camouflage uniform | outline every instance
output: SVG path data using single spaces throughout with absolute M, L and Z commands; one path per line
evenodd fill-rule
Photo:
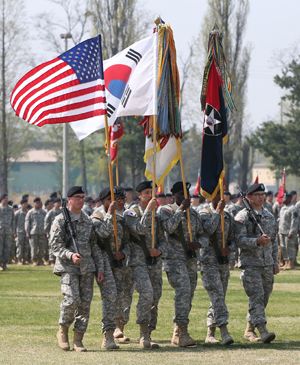
M 283 204 L 280 211 L 279 230 L 280 243 L 282 248 L 282 258 L 285 260 L 290 260 L 294 261 L 296 258 L 296 247 L 295 247 L 297 240 L 297 232 L 299 225 L 299 217 L 297 208 L 291 203 L 288 205 Z M 289 234 L 293 236 L 290 240 L 288 237 Z
M 260 212 L 256 212 L 261 219 L 260 223 L 264 232 L 270 237 L 270 241 L 267 246 L 257 245 L 257 240 L 261 235 L 257 226 L 250 221 L 248 213 L 246 209 L 239 212 L 235 218 L 235 229 L 236 241 L 239 251 L 239 266 L 242 270 L 241 277 L 245 291 L 249 298 L 249 308 L 247 318 L 247 322 L 251 321 L 254 326 L 261 324 L 266 324 L 265 309 L 268 303 L 269 297 L 272 291 L 274 279 L 273 266 L 278 264 L 278 250 L 275 217 L 263 207 Z
M 298 201 L 295 205 L 298 211 L 298 215 L 300 218 L 300 201 Z M 298 250 L 300 242 L 300 236 L 298 233 L 298 238 L 296 247 L 296 251 L 298 254 Z M 300 219 L 299 222 L 298 231 L 300 231 Z
M 274 215 L 275 221 L 277 225 L 278 227 L 279 225 L 279 219 L 281 207 L 279 203 L 280 202 L 275 202 L 272 207 L 272 214 Z
M 130 202 L 132 203 L 125 203 L 124 207 L 126 211 L 127 210 L 131 208 L 131 207 L 136 205 L 134 201 Z
M 177 326 L 188 325 L 189 321 L 189 315 L 192 305 L 192 301 L 197 284 L 197 257 L 188 259 L 181 242 L 174 238 L 173 233 L 178 234 L 178 227 L 181 221 L 185 240 L 186 242 L 190 242 L 186 211 L 181 211 L 175 202 L 174 204 L 164 206 L 160 214 L 162 228 L 166 232 L 167 242 L 167 249 L 165 254 L 164 269 L 166 271 L 169 283 L 175 290 L 175 314 L 173 321 Z M 190 209 L 190 218 L 192 234 L 192 241 L 200 242 L 201 247 L 208 247 L 209 241 L 207 235 L 205 235 L 200 215 L 194 209 Z
M 16 258 L 21 259 L 25 258 L 23 259 L 28 262 L 29 256 L 29 250 L 30 250 L 28 238 L 26 234 L 25 227 L 25 220 L 27 213 L 27 209 L 25 212 L 21 209 L 19 209 L 15 214 L 15 233 L 17 234 L 16 243 L 17 249 L 16 254 Z
M 264 205 L 263 203 L 264 208 L 268 210 L 272 215 L 273 213 L 273 205 L 267 201 L 265 201 Z
M 85 213 L 89 216 L 92 216 L 94 210 L 93 209 L 87 202 L 85 202 L 83 207 L 82 210 Z
M 200 253 L 202 282 L 210 298 L 210 305 L 207 317 L 207 327 L 219 327 L 228 323 L 229 314 L 225 302 L 225 298 L 230 274 L 228 260 L 227 263 L 220 264 L 211 239 L 210 237 L 210 245 L 206 248 L 201 248 Z M 211 203 L 209 209 L 205 209 L 200 213 L 205 232 L 210 236 L 215 232 L 219 249 L 222 249 L 222 237 L 221 214 L 216 212 Z M 233 216 L 224 211 L 225 240 L 226 244 L 233 252 L 235 249 L 234 225 L 235 227 Z
M 59 324 L 64 327 L 69 328 L 75 318 L 74 331 L 85 333 L 88 323 L 90 310 L 90 306 L 93 294 L 93 285 L 95 272 L 104 272 L 104 263 L 100 248 L 97 246 L 95 233 L 93 227 L 92 220 L 84 213 L 80 213 L 79 219 L 70 211 L 70 215 L 76 234 L 76 241 L 82 260 L 80 264 L 74 264 L 72 260 L 72 255 L 76 252 L 72 242 L 67 248 L 66 243 L 65 221 L 62 213 L 55 218 L 51 227 L 50 240 L 53 253 L 56 258 L 55 266 L 53 271 L 56 275 L 61 276 L 61 290 L 65 300 L 61 303 Z
M 56 216 L 57 216 L 62 213 L 61 209 L 55 210 L 57 209 L 53 208 L 46 214 L 44 222 L 44 227 L 45 233 L 46 235 L 50 235 L 50 232 L 51 226 Z M 48 250 L 49 254 L 49 259 L 50 261 L 54 261 L 54 255 L 53 255 L 50 243 L 50 238 L 48 248 L 50 249 Z M 46 241 L 48 241 L 47 238 Z
M 236 214 L 239 212 L 245 208 L 244 204 L 240 204 L 237 202 L 236 204 L 235 202 L 236 211 L 237 213 Z
M 209 207 L 209 204 L 205 202 L 204 202 L 202 203 L 201 203 L 197 206 L 190 205 L 192 206 L 190 207 L 194 209 L 199 213 L 204 209 Z
M 226 206 L 225 205 L 224 211 L 229 213 L 234 217 L 235 217 L 237 213 L 237 209 L 235 204 L 230 201 Z
M 124 260 L 121 261 L 123 265 L 122 267 L 113 267 L 108 254 L 105 250 L 103 239 L 109 239 L 110 247 L 113 254 L 116 252 L 115 244 L 113 220 L 113 215 L 109 214 L 105 212 L 104 206 L 101 206 L 94 211 L 92 220 L 95 228 L 95 231 L 98 237 L 98 243 L 103 249 L 103 255 L 110 264 L 108 269 L 114 283 L 115 292 L 112 292 L 112 288 L 109 286 L 105 288 L 99 285 L 102 297 L 106 299 L 106 302 L 102 304 L 104 312 L 114 307 L 114 313 L 111 319 L 114 323 L 114 327 L 109 328 L 115 328 L 115 320 L 118 319 L 124 324 L 128 323 L 133 291 L 133 284 L 131 279 L 127 283 L 126 278 L 131 276 L 131 269 L 125 266 L 128 256 L 129 250 L 128 245 L 129 233 L 128 229 L 124 226 L 124 218 L 120 215 L 116 213 L 117 227 L 117 232 L 119 249 L 125 256 Z M 130 293 L 126 293 L 126 296 L 131 295 L 131 300 L 128 309 L 125 300 L 125 291 Z M 108 275 L 105 271 L 105 277 Z M 112 299 L 109 298 L 114 298 L 114 304 Z M 109 290 L 106 293 L 105 290 Z
M 0 265 L 1 263 L 5 264 L 8 263 L 9 256 L 10 252 L 10 248 L 12 240 L 12 236 L 15 230 L 14 224 L 14 212 L 13 208 L 8 205 L 5 207 L 0 204 Z
M 27 236 L 32 236 L 29 238 L 29 242 L 31 250 L 31 257 L 33 260 L 38 259 L 42 259 L 45 251 L 46 239 L 44 227 L 44 220 L 47 213 L 42 209 L 37 210 L 34 208 L 27 213 L 25 220 L 25 229 Z
M 161 257 L 165 252 L 166 248 L 164 235 L 159 222 L 159 216 L 155 215 L 155 227 L 156 247 L 163 253 L 157 259 L 156 265 L 148 265 L 142 248 L 130 238 L 129 248 L 130 249 L 128 265 L 132 271 L 132 279 L 136 290 L 139 294 L 139 300 L 137 306 L 137 324 L 141 324 L 148 323 L 149 330 L 152 331 L 156 329 L 158 313 L 158 304 L 162 294 L 162 261 Z M 124 212 L 125 225 L 129 227 L 131 235 L 137 238 L 140 235 L 145 236 L 146 247 L 150 250 L 152 241 L 151 229 L 152 221 L 152 212 L 144 209 L 139 205 L 134 205 L 129 209 Z

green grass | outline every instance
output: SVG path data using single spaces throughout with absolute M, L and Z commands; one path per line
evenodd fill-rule
M 159 306 L 158 328 L 151 336 L 161 345 L 159 350 L 141 350 L 138 344 L 139 328 L 135 321 L 135 308 L 138 294 L 134 292 L 134 297 L 129 324 L 125 327 L 126 333 L 131 339 L 131 344 L 120 344 L 120 351 L 107 351 L 101 349 L 102 338 L 101 329 L 101 300 L 99 290 L 96 284 L 91 309 L 91 315 L 88 330 L 84 338 L 84 344 L 89 349 L 87 353 L 64 352 L 57 347 L 56 334 L 58 328 L 59 306 L 62 299 L 59 278 L 52 273 L 51 267 L 38 267 L 9 265 L 10 271 L 0 272 L 0 364 L 143 364 L 275 364 L 300 364 L 300 321 L 299 317 L 300 303 L 300 269 L 281 273 L 275 277 L 274 289 L 267 308 L 268 330 L 276 332 L 276 340 L 268 345 L 249 343 L 243 339 L 246 322 L 245 318 L 248 306 L 248 300 L 239 277 L 241 270 L 234 270 L 231 274 L 227 295 L 227 304 L 230 314 L 228 329 L 236 342 L 229 347 L 204 344 L 206 333 L 206 315 L 209 303 L 208 297 L 202 285 L 200 273 L 190 318 L 189 332 L 197 342 L 197 346 L 192 348 L 180 348 L 169 345 L 173 329 L 172 319 L 174 311 L 174 291 L 169 285 L 164 273 L 163 293 Z M 220 334 L 218 330 L 216 335 L 220 340 Z

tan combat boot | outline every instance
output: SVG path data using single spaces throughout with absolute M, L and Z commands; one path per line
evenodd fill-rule
M 178 326 L 179 333 L 179 337 L 178 346 L 181 347 L 193 346 L 197 344 L 196 343 L 189 335 L 186 324 L 182 324 L 184 325 Z
M 144 324 L 140 324 L 140 341 L 139 339 L 140 347 L 143 348 L 151 348 L 150 338 L 149 333 L 148 327 L 148 323 L 142 323 Z
M 175 325 L 174 328 L 173 336 L 171 342 L 172 345 L 174 345 L 178 346 L 179 340 L 179 329 L 177 325 Z
M 160 346 L 156 343 L 153 341 L 152 342 L 151 335 L 151 331 L 149 331 L 150 342 L 151 348 L 159 348 Z
M 51 260 L 50 263 L 52 268 L 53 267 L 55 266 L 55 260 Z
M 4 263 L 0 263 L 0 271 L 4 271 L 3 264 Z
M 18 263 L 17 261 L 18 265 L 23 265 L 22 259 L 17 259 Z
M 124 332 L 124 323 L 122 323 L 119 319 L 117 320 L 116 321 L 116 328 L 114 332 L 114 338 L 119 341 L 122 342 L 126 342 L 130 341 L 130 338 L 124 335 L 123 330 Z
M 284 267 L 284 270 L 291 270 L 295 269 L 294 261 L 292 260 L 288 260 L 288 262 L 287 266 Z
M 105 331 L 104 337 L 102 343 L 101 348 L 109 350 L 112 349 L 119 349 L 119 346 L 115 343 L 114 338 L 114 329 L 109 329 Z
M 205 343 L 210 343 L 214 344 L 219 343 L 221 342 L 215 338 L 215 333 L 216 327 L 208 327 L 207 331 L 207 335 L 205 341 Z
M 81 332 L 74 331 L 74 335 L 73 344 L 74 350 L 77 352 L 86 352 L 87 350 L 84 346 L 82 342 L 82 341 L 84 334 L 85 333 L 79 333 Z
M 235 263 L 229 263 L 229 270 L 232 271 L 233 271 L 235 267 Z
M 67 328 L 60 326 L 59 330 L 57 333 L 58 344 L 61 349 L 65 351 L 69 351 L 70 349 L 69 341 L 68 336 L 68 328 Z
M 44 262 L 42 258 L 38 258 L 38 266 L 45 266 Z
M 32 266 L 38 266 L 38 259 L 33 259 L 33 263 Z
M 225 325 L 220 326 L 220 330 L 222 339 L 222 345 L 229 345 L 233 343 L 234 343 L 234 341 L 230 335 L 227 329 L 227 325 L 223 324 Z
M 249 321 L 248 320 L 247 325 L 244 335 L 244 339 L 245 339 L 251 342 L 260 342 L 261 340 L 257 335 L 255 331 L 255 328 L 253 324 Z
M 268 332 L 268 331 L 265 324 L 264 323 L 262 324 L 257 325 L 257 328 L 259 332 L 261 337 L 261 341 L 264 343 L 269 343 L 274 340 L 276 336 L 275 333 L 271 332 Z

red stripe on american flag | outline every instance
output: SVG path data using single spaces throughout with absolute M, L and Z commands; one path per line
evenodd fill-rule
M 39 76 L 35 76 L 37 77 L 29 83 L 27 84 L 28 80 L 28 76 L 26 79 L 25 76 L 21 79 L 22 83 L 20 86 L 19 84 L 20 88 L 24 83 L 24 86 L 16 95 L 13 101 L 12 106 L 15 106 L 20 98 L 21 97 L 29 90 L 35 87 L 35 85 L 36 85 L 44 80 L 48 77 L 52 75 L 56 72 L 62 69 L 67 66 L 71 67 L 63 61 L 61 64 L 57 65 L 49 70 L 45 70 L 45 72 Z M 31 76 L 42 70 L 42 68 L 39 68 L 39 70 L 33 69 L 37 71 Z M 15 87 L 13 92 L 12 95 L 14 94 L 15 90 L 19 89 L 17 88 L 19 87 Z M 56 62 L 61 61 L 60 59 L 56 59 Z M 74 73 L 75 72 L 71 69 L 72 73 Z
M 11 100 L 15 90 L 17 90 L 20 85 L 26 80 L 38 72 L 42 69 L 53 63 L 57 62 L 57 61 L 61 60 L 60 58 L 56 58 L 52 60 L 44 63 L 36 67 L 32 70 L 30 71 L 21 78 L 17 83 L 11 95 L 10 101 Z
M 34 108 L 28 121 L 29 123 L 39 110 L 50 105 L 54 105 L 58 102 L 61 102 L 65 100 L 69 100 L 73 98 L 78 97 L 97 92 L 98 91 L 104 91 L 104 85 L 96 85 L 96 86 L 68 93 L 69 94 L 63 94 L 59 96 L 49 99 L 48 100 L 41 103 Z M 34 121 L 33 124 L 37 124 L 37 121 Z M 96 99 L 91 99 L 94 100 Z M 101 101 L 104 102 L 106 101 Z
M 39 124 L 36 124 L 40 127 L 46 124 L 66 123 L 68 123 L 82 120 L 91 118 L 97 116 L 101 116 L 106 114 L 106 109 L 98 109 L 96 110 L 84 113 L 71 116 L 55 118 L 47 119 L 43 121 Z
M 53 114 L 61 113 L 73 110 L 79 109 L 92 105 L 100 103 L 106 103 L 106 101 L 105 97 L 96 97 L 98 98 L 93 98 L 88 100 L 84 100 L 80 102 L 76 103 L 69 104 L 64 106 L 46 110 L 42 112 L 40 116 L 37 118 L 33 124 L 39 124 L 39 121 L 45 117 L 46 116 Z M 77 115 L 82 115 L 79 110 L 78 110 L 79 114 Z M 64 119 L 64 117 L 59 118 Z M 51 119 L 48 120 L 52 120 L 52 117 Z M 75 119 L 78 120 L 80 119 Z M 69 120 L 72 121 L 74 120 Z

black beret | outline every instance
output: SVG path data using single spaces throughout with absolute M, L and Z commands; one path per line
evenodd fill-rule
M 99 196 L 93 201 L 96 203 L 100 201 L 101 200 Z
M 134 195 L 133 198 L 133 200 L 140 200 L 140 198 L 136 195 Z
M 85 202 L 87 202 L 92 200 L 94 199 L 90 196 L 89 196 L 85 198 Z
M 53 201 L 53 203 L 59 202 L 62 200 L 59 198 L 54 198 Z
M 28 209 L 32 209 L 34 207 L 30 204 L 28 204 Z
M 171 193 L 167 193 L 166 196 L 167 197 L 172 197 L 172 194 Z
M 24 194 L 22 197 L 22 199 L 27 199 L 29 196 L 29 194 Z
M 126 187 L 125 190 L 128 191 L 133 191 L 135 190 L 131 187 Z
M 234 199 L 238 198 L 238 194 L 232 194 L 231 196 L 231 200 Z
M 37 201 L 41 202 L 41 201 L 40 197 L 36 197 L 34 200 L 34 202 L 39 202 Z
M 126 191 L 127 191 L 124 187 L 120 186 L 115 186 L 114 189 L 114 193 L 115 195 L 120 197 L 121 196 L 126 196 Z
M 275 195 L 276 198 L 278 196 L 278 192 L 276 192 Z
M 84 188 L 81 186 L 74 186 L 70 188 L 67 194 L 67 197 L 71 197 L 76 194 L 84 194 L 85 192 L 84 193 Z
M 286 192 L 285 194 L 284 192 L 284 196 L 291 198 L 292 198 L 292 193 L 290 192 L 291 193 Z
M 13 208 L 18 208 L 18 205 L 16 203 L 14 206 L 13 204 Z
M 29 201 L 26 199 L 22 199 L 20 203 L 21 204 L 27 203 Z
M 267 191 L 266 193 L 266 197 L 267 196 L 273 195 L 273 191 Z
M 161 194 L 157 194 L 156 197 L 158 198 L 162 197 L 166 197 L 166 194 L 164 193 L 159 193 Z
M 246 195 L 250 195 L 254 193 L 255 192 L 263 191 L 263 192 L 265 191 L 265 187 L 264 184 L 251 184 L 253 185 L 249 186 L 246 192 Z
M 13 201 L 11 200 L 9 200 L 8 203 L 8 205 L 12 206 L 13 205 Z
M 199 198 L 200 200 L 200 195 L 196 194 L 194 194 L 193 193 L 192 198 Z
M 50 194 L 50 198 L 52 199 L 57 198 L 57 192 L 55 192 L 57 191 L 53 192 Z
M 53 201 L 51 199 L 47 199 L 45 202 L 45 206 L 46 206 L 51 202 Z M 35 200 L 34 199 L 34 201 L 35 201 Z
M 136 187 L 136 191 L 139 192 L 140 192 L 146 189 L 151 189 L 153 185 L 152 186 L 152 181 L 147 181 L 147 180 L 142 182 Z
M 102 190 L 101 191 L 99 194 L 100 201 L 101 200 L 102 200 L 109 196 L 110 194 L 111 196 L 111 192 L 110 187 L 107 187 Z
M 231 198 L 231 193 L 228 191 L 224 191 L 224 195 L 228 196 L 228 194 Z
M 0 195 L 0 201 L 1 201 L 7 196 L 9 195 L 6 193 L 4 193 Z
M 297 193 L 297 191 L 293 190 L 289 193 L 292 195 L 298 194 Z
M 171 190 L 172 193 L 175 194 L 184 190 L 183 187 L 183 182 L 181 181 L 177 182 L 173 185 L 173 186 Z M 186 182 L 186 186 L 188 190 L 190 189 L 191 185 L 189 182 Z

